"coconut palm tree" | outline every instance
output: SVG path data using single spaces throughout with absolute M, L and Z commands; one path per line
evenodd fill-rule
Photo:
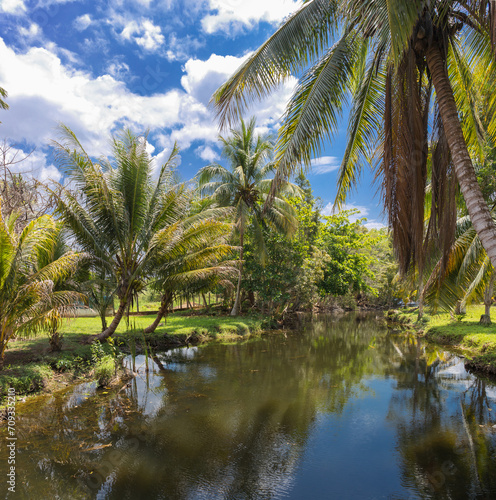
M 271 159 L 273 145 L 271 141 L 259 135 L 255 135 L 255 121 L 253 117 L 247 125 L 241 118 L 239 128 L 231 129 L 231 135 L 226 138 L 220 135 L 219 139 L 223 145 L 223 155 L 230 164 L 230 170 L 216 163 L 203 167 L 197 174 L 200 192 L 211 196 L 220 207 L 235 207 L 236 228 L 239 235 L 240 250 L 239 259 L 239 273 L 234 306 L 231 312 L 232 316 L 238 315 L 240 307 L 240 295 L 243 266 L 244 237 L 250 220 L 253 228 L 254 239 L 257 244 L 262 262 L 266 260 L 266 252 L 263 240 L 262 224 L 268 224 L 284 234 L 289 234 L 295 230 L 297 223 L 293 207 L 282 198 L 274 195 L 264 214 L 262 214 L 262 204 L 267 201 L 272 181 L 269 177 L 275 173 L 275 166 Z M 299 194 L 299 187 L 285 181 L 280 183 L 278 193 Z
M 109 281 L 115 284 L 115 293 L 119 302 L 115 316 L 107 328 L 89 340 L 104 340 L 114 333 L 132 300 L 154 274 L 156 264 L 162 254 L 170 250 L 178 228 L 187 214 L 188 198 L 184 185 L 178 185 L 174 172 L 174 166 L 178 148 L 174 147 L 168 159 L 154 177 L 152 160 L 146 149 L 146 139 L 133 134 L 128 129 L 112 139 L 112 159 L 102 158 L 99 163 L 93 161 L 69 128 L 62 127 L 63 141 L 56 144 L 58 165 L 68 179 L 71 190 L 63 188 L 57 212 L 68 228 L 77 246 L 93 256 L 92 265 L 96 275 L 110 276 Z M 179 246 L 177 252 L 184 250 Z
M 458 218 L 456 230 L 456 238 L 444 263 L 442 258 L 434 268 L 426 285 L 426 294 L 432 304 L 451 311 L 457 307 L 463 311 L 467 302 L 474 299 L 484 300 L 485 312 L 480 321 L 490 323 L 490 311 L 496 275 L 494 269 L 468 216 Z M 496 211 L 493 207 L 492 214 L 496 219 Z
M 0 108 L 3 109 L 9 109 L 9 105 L 2 99 L 1 98 L 6 98 L 8 95 L 7 91 L 1 87 L 0 86 Z
M 74 291 L 61 290 L 59 285 L 72 276 L 85 258 L 85 254 L 66 252 L 57 258 L 45 259 L 53 248 L 57 237 L 58 229 L 54 219 L 48 215 L 42 216 L 32 221 L 19 233 L 15 232 L 16 218 L 14 214 L 5 220 L 0 214 L 0 371 L 3 367 L 5 350 L 10 340 L 18 334 L 36 332 L 45 329 L 52 324 L 51 320 L 73 307 L 77 301 L 85 297 Z
M 229 213 L 225 210 L 208 210 L 197 214 L 193 214 L 179 226 L 173 229 L 175 234 L 171 234 L 171 244 L 159 256 L 155 265 L 155 277 L 150 286 L 161 293 L 161 302 L 156 319 L 144 330 L 145 334 L 154 332 L 160 322 L 166 315 L 176 295 L 194 291 L 195 293 L 209 289 L 222 281 L 235 275 L 237 271 L 232 262 L 228 259 L 236 249 L 226 242 L 227 238 L 232 231 L 232 224 L 217 219 L 221 216 L 225 217 Z
M 348 95 L 352 97 L 347 146 L 340 172 L 336 204 L 341 204 L 365 163 L 379 159 L 379 173 L 383 182 L 385 205 L 403 270 L 414 260 L 422 258 L 424 239 L 423 215 L 429 122 L 436 125 L 446 142 L 448 155 L 440 164 L 439 178 L 454 170 L 475 229 L 492 263 L 496 267 L 496 227 L 480 191 L 467 144 L 476 151 L 480 146 L 480 130 L 473 81 L 475 68 L 483 67 L 488 81 L 494 76 L 496 40 L 496 3 L 489 0 L 308 0 L 258 49 L 243 64 L 214 95 L 213 100 L 223 125 L 239 116 L 251 99 L 265 97 L 282 81 L 295 73 L 301 75 L 299 84 L 287 107 L 277 144 L 278 178 L 283 179 L 303 162 L 308 166 L 312 157 L 337 128 L 339 114 Z M 493 112 L 496 99 L 490 102 Z

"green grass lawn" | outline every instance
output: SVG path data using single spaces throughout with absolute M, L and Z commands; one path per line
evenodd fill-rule
M 474 366 L 496 374 L 496 323 L 485 325 L 479 324 L 480 317 L 484 312 L 484 305 L 469 305 L 465 315 L 452 318 L 449 313 L 426 314 L 424 323 L 415 325 L 423 330 L 427 339 L 440 344 L 451 346 L 468 358 Z M 402 312 L 399 316 L 410 317 L 412 323 L 416 321 L 417 311 L 410 311 L 406 313 Z M 496 311 L 491 309 L 491 321 L 496 322 Z
M 79 377 L 85 377 L 91 374 L 95 367 L 94 355 L 90 345 L 83 343 L 87 337 L 101 332 L 101 322 L 99 317 L 82 317 L 67 320 L 62 326 L 63 340 L 62 352 L 49 352 L 48 336 L 42 334 L 29 338 L 21 338 L 11 341 L 7 347 L 4 370 L 0 374 L 0 401 L 10 387 L 14 387 L 18 395 L 44 390 L 53 390 L 62 379 L 64 383 Z M 259 315 L 252 315 L 233 317 L 221 315 L 207 315 L 197 311 L 195 313 L 177 312 L 169 315 L 165 325 L 163 321 L 153 334 L 145 336 L 147 343 L 160 346 L 160 342 L 165 336 L 176 335 L 183 337 L 195 334 L 202 340 L 211 340 L 230 341 L 260 333 L 271 325 L 266 317 Z M 139 316 L 130 316 L 129 323 L 123 319 L 114 336 L 118 345 L 126 346 L 134 336 L 133 346 L 143 342 L 143 329 L 153 322 L 155 314 Z M 110 351 L 110 346 L 104 345 L 105 352 Z M 112 320 L 109 316 L 108 323 Z
M 210 335 L 215 338 L 220 335 L 244 335 L 261 331 L 264 323 L 264 317 L 260 315 L 241 316 L 235 317 L 225 316 L 189 315 L 177 312 L 167 316 L 166 325 L 163 320 L 153 335 L 176 334 L 186 334 L 197 333 Z M 99 334 L 101 330 L 101 323 L 99 318 L 75 318 L 64 324 L 61 330 L 64 334 L 64 339 L 73 339 L 85 335 Z M 126 320 L 122 320 L 116 332 L 117 335 L 126 335 L 134 333 L 141 335 L 141 331 L 155 320 L 155 315 L 144 315 L 142 316 L 130 316 L 128 325 Z M 107 318 L 110 323 L 111 318 Z

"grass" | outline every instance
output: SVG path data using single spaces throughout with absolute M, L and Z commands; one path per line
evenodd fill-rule
M 496 374 L 496 324 L 484 325 L 479 324 L 480 317 L 484 312 L 484 305 L 472 305 L 467 307 L 467 313 L 452 318 L 449 313 L 441 313 L 428 315 L 426 321 L 420 325 L 416 324 L 417 329 L 422 329 L 427 339 L 436 343 L 449 346 L 461 353 L 468 359 L 468 366 Z M 417 312 L 412 310 L 405 313 L 400 313 L 400 317 L 409 318 L 412 326 L 416 320 Z M 496 322 L 496 314 L 492 309 L 491 314 L 491 320 Z
M 49 352 L 48 336 L 42 335 L 31 338 L 17 339 L 9 343 L 6 353 L 4 370 L 0 374 L 0 402 L 5 396 L 9 387 L 15 387 L 17 396 L 43 390 L 49 391 L 80 378 L 92 377 L 104 386 L 110 379 L 115 367 L 111 346 L 107 345 L 102 346 L 95 355 L 95 348 L 83 343 L 87 337 L 101 332 L 100 317 L 82 317 L 68 320 L 62 327 L 63 339 L 62 352 Z M 271 326 L 267 318 L 260 315 L 254 315 L 234 317 L 219 315 L 208 316 L 200 311 L 193 313 L 177 312 L 168 316 L 165 326 L 163 320 L 154 333 L 144 337 L 142 330 L 155 320 L 155 315 L 131 316 L 129 326 L 125 320 L 121 321 L 115 335 L 115 343 L 128 349 L 132 345 L 143 346 L 144 340 L 159 349 L 165 339 L 177 338 L 178 343 L 185 342 L 193 336 L 204 341 L 216 340 L 221 341 L 231 341 L 260 333 Z

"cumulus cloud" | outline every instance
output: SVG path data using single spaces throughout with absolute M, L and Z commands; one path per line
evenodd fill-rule
M 207 107 L 213 92 L 222 85 L 241 65 L 250 54 L 241 57 L 212 55 L 207 60 L 191 59 L 186 62 L 184 66 L 185 75 L 181 78 L 181 83 L 186 92 Z M 290 78 L 267 98 L 260 102 L 254 103 L 246 113 L 257 117 L 257 126 L 265 127 L 265 131 L 274 126 L 282 115 L 297 82 L 296 78 Z M 257 132 L 264 132 L 261 127 Z
M 23 0 L 2 0 L 0 3 L 0 10 L 5 13 L 17 15 L 22 14 L 26 11 L 26 7 Z
M 78 17 L 74 20 L 73 25 L 77 30 L 81 32 L 85 30 L 91 25 L 92 21 L 91 17 L 89 14 L 85 14 Z
M 42 31 L 39 25 L 35 23 L 31 23 L 29 27 L 30 28 L 20 27 L 19 28 L 19 34 L 25 38 L 31 40 L 35 39 L 36 38 L 41 35 Z
M 244 28 L 251 28 L 258 22 L 263 21 L 274 24 L 278 24 L 286 17 L 293 12 L 301 5 L 301 1 L 285 0 L 252 0 L 249 2 L 242 0 L 208 0 L 209 13 L 202 20 L 202 29 L 209 34 L 221 31 L 227 32 L 232 31 L 237 31 Z
M 62 176 L 56 167 L 52 164 L 48 163 L 46 154 L 40 151 L 35 150 L 31 151 L 25 151 L 22 149 L 16 148 L 6 143 L 1 148 L 6 152 L 5 159 L 6 164 L 13 163 L 8 167 L 13 174 L 22 174 L 25 176 L 32 177 L 44 182 L 49 180 L 60 181 Z
M 134 20 L 127 22 L 121 33 L 121 37 L 129 41 L 133 40 L 144 49 L 151 52 L 156 50 L 163 45 L 165 39 L 160 27 L 153 24 L 153 22 L 147 19 L 143 19 L 138 22 Z
M 183 37 L 179 37 L 174 33 L 170 33 L 167 44 L 167 49 L 165 53 L 165 56 L 169 62 L 178 61 L 185 61 L 190 58 L 190 54 L 196 52 L 200 48 L 204 46 L 205 42 L 189 35 Z
M 364 226 L 368 229 L 382 229 L 386 227 L 387 226 L 383 223 L 375 220 L 371 220 L 364 224 Z
M 191 60 L 184 65 L 183 87 L 145 96 L 132 92 L 125 83 L 118 78 L 119 73 L 127 69 L 125 63 L 110 69 L 115 76 L 106 74 L 96 77 L 88 73 L 63 64 L 58 54 L 44 48 L 34 47 L 23 53 L 18 53 L 6 46 L 0 37 L 0 81 L 9 94 L 8 102 L 10 109 L 1 113 L 0 137 L 8 133 L 10 140 L 19 143 L 26 142 L 44 149 L 57 135 L 57 123 L 64 123 L 72 129 L 92 155 L 108 154 L 108 138 L 110 133 L 118 128 L 129 127 L 140 133 L 150 129 L 149 139 L 157 148 L 159 161 L 172 147 L 175 140 L 183 150 L 196 143 L 195 148 L 203 147 L 199 154 L 206 162 L 214 158 L 215 151 L 211 148 L 217 141 L 219 131 L 212 111 L 207 105 L 211 94 L 242 61 L 242 58 L 211 56 L 207 61 Z M 284 87 L 253 110 L 263 131 L 277 124 L 292 89 L 291 85 Z M 151 83 L 147 80 L 159 81 L 163 75 L 155 68 L 142 77 L 143 89 Z
M 317 158 L 311 160 L 311 165 L 312 173 L 317 175 L 324 174 L 334 171 L 340 168 L 340 163 L 338 157 L 328 156 L 324 156 Z
M 210 163 L 212 163 L 219 159 L 219 155 L 209 146 L 203 146 L 205 147 L 201 147 L 196 150 L 197 155 L 202 159 Z

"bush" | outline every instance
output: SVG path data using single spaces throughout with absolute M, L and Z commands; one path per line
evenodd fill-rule
M 17 375 L 5 375 L 0 378 L 0 402 L 6 396 L 9 388 L 14 388 L 17 395 L 18 394 L 25 394 L 37 391 L 44 388 L 52 377 L 53 373 L 49 366 L 42 364 L 38 365 L 28 365 L 22 368 Z
M 116 370 L 115 360 L 113 356 L 109 355 L 105 355 L 100 359 L 97 362 L 95 366 L 95 378 L 97 379 L 99 386 L 103 386 L 108 385 L 115 374 Z

